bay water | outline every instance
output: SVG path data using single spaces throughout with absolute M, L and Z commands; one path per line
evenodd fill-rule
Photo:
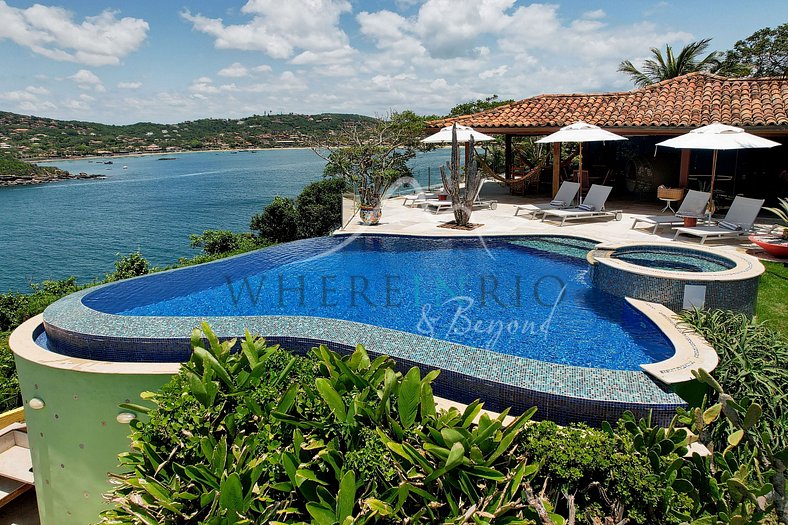
M 311 150 L 305 149 L 230 152 L 204 152 L 58 161 L 40 164 L 56 166 L 75 174 L 81 172 L 105 175 L 104 180 L 73 180 L 30 186 L 0 188 L 0 291 L 30 292 L 29 283 L 75 276 L 82 284 L 112 271 L 117 256 L 138 250 L 155 266 L 174 264 L 178 258 L 196 255 L 200 251 L 189 247 L 189 235 L 211 229 L 248 231 L 251 217 L 262 210 L 275 196 L 296 197 L 307 184 L 321 179 L 325 162 Z M 411 163 L 416 179 L 423 185 L 439 183 L 438 167 L 448 159 L 450 150 L 439 149 L 419 154 Z

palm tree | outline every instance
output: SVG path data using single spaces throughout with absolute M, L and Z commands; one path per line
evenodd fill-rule
M 643 87 L 664 80 L 676 77 L 697 71 L 708 71 L 720 66 L 721 53 L 716 51 L 710 53 L 704 58 L 700 60 L 700 56 L 708 47 L 711 39 L 707 38 L 696 42 L 691 42 L 682 49 L 678 55 L 674 55 L 672 47 L 666 44 L 664 57 L 661 50 L 657 48 L 650 48 L 654 58 L 645 60 L 642 71 L 638 69 L 628 59 L 619 64 L 618 71 L 631 75 L 637 87 Z

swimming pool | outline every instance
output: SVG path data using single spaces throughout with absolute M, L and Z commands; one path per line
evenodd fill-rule
M 84 306 L 99 312 L 129 317 L 177 317 L 300 316 L 353 321 L 520 357 L 568 365 L 621 370 L 638 370 L 641 364 L 663 360 L 672 354 L 674 349 L 655 325 L 620 298 L 594 289 L 588 276 L 589 264 L 577 255 L 587 253 L 590 242 L 563 238 L 514 239 L 504 238 L 439 238 L 364 236 L 347 239 L 339 237 L 304 240 L 252 253 L 223 262 L 114 284 L 87 294 L 81 299 Z
M 639 266 L 667 271 L 686 272 L 719 272 L 736 268 L 736 262 L 726 257 L 713 253 L 681 247 L 659 246 L 647 246 L 629 246 L 616 249 L 610 256 L 617 259 Z

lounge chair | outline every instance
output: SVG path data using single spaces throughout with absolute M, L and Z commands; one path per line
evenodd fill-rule
M 423 201 L 431 199 L 437 199 L 437 193 L 432 193 L 421 192 L 405 196 L 402 203 L 403 206 L 409 206 L 411 207 L 415 205 L 417 206 L 420 205 L 420 201 Z
M 675 241 L 681 233 L 702 238 L 699 244 L 704 244 L 707 238 L 721 239 L 726 238 L 734 238 L 748 233 L 752 228 L 754 222 L 765 200 L 748 198 L 736 196 L 724 218 L 715 225 L 691 227 L 682 227 L 676 228 Z
M 424 206 L 425 210 L 429 208 L 434 208 L 434 212 L 435 214 L 444 209 L 452 208 L 452 202 L 450 198 L 446 200 L 432 199 L 428 199 L 418 202 L 419 206 Z M 487 180 L 481 179 L 480 183 L 473 201 L 473 206 L 489 206 L 493 201 L 480 200 L 480 196 L 481 190 Z
M 522 211 L 527 211 L 532 219 L 548 210 L 562 209 L 569 208 L 574 200 L 580 188 L 580 184 L 575 182 L 564 181 L 556 194 L 554 200 L 548 203 L 515 205 L 515 217 Z
M 581 220 L 605 217 L 612 217 L 617 220 L 621 220 L 621 210 L 609 211 L 605 210 L 605 204 L 613 187 L 594 184 L 590 188 L 586 197 L 582 203 L 574 208 L 551 210 L 545 210 L 542 221 L 548 220 L 548 217 L 553 217 L 556 222 L 560 218 L 560 226 L 563 226 L 567 220 Z
M 702 219 L 710 196 L 709 192 L 703 192 L 695 190 L 689 190 L 681 205 L 674 215 L 652 216 L 648 216 L 635 218 L 632 227 L 634 230 L 638 223 L 643 222 L 653 226 L 652 233 L 656 234 L 658 228 L 664 226 L 682 226 L 684 222 L 683 218 L 689 218 Z

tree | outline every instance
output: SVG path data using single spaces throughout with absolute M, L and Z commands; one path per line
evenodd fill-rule
M 642 71 L 633 65 L 631 61 L 625 60 L 619 64 L 618 71 L 623 72 L 631 76 L 636 86 L 642 87 L 697 71 L 711 71 L 719 66 L 721 53 L 716 51 L 710 53 L 700 60 L 700 56 L 707 50 L 711 39 L 707 38 L 687 45 L 680 51 L 678 55 L 674 55 L 672 47 L 666 44 L 664 57 L 661 50 L 657 48 L 650 48 L 654 58 L 645 60 Z
M 399 178 L 412 176 L 407 162 L 414 157 L 424 130 L 424 121 L 410 112 L 392 114 L 388 117 L 375 119 L 371 124 L 354 123 L 339 134 L 331 137 L 331 144 L 319 143 L 312 147 L 315 153 L 328 162 L 324 170 L 324 175 L 344 178 L 347 183 L 355 187 L 359 194 L 361 205 L 370 208 L 379 208 L 383 194 Z
M 757 31 L 747 38 L 736 42 L 733 49 L 727 51 L 717 73 L 728 76 L 740 76 L 763 77 L 769 76 L 784 77 L 788 76 L 788 22 L 774 29 L 767 27 Z
M 470 101 L 456 105 L 450 111 L 448 116 L 451 117 L 466 115 L 475 113 L 494 108 L 514 102 L 514 100 L 499 100 L 497 94 L 494 94 L 483 99 L 478 99 L 475 101 Z

